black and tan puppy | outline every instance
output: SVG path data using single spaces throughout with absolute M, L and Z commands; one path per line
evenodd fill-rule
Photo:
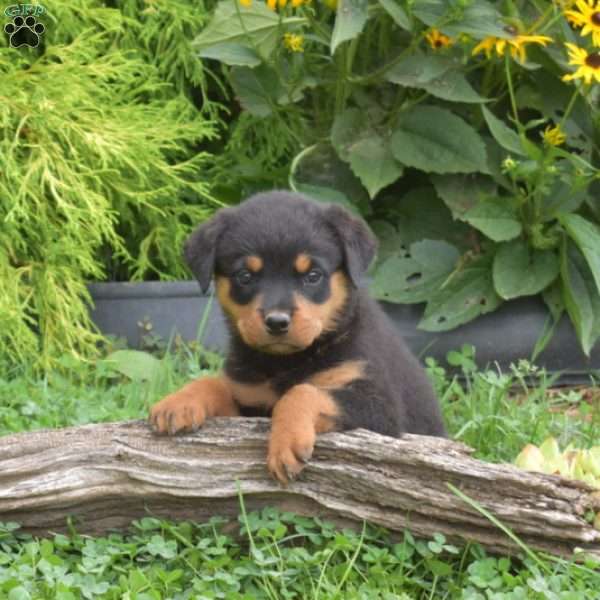
M 230 348 L 222 375 L 198 379 L 157 403 L 151 410 L 150 422 L 157 433 L 172 433 L 196 430 L 210 416 L 271 415 L 272 424 L 267 463 L 271 474 L 283 483 L 296 476 L 312 454 L 317 433 L 361 427 L 394 437 L 406 432 L 439 436 L 446 435 L 437 401 L 421 366 L 401 342 L 391 323 L 359 283 L 374 255 L 377 244 L 364 223 L 339 206 L 318 204 L 291 192 L 272 192 L 255 195 L 237 207 L 223 209 L 194 232 L 185 244 L 185 258 L 205 291 L 214 273 L 218 299 L 226 314 L 231 334 Z

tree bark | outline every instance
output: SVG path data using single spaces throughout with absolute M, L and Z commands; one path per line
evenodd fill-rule
M 319 435 L 313 458 L 298 479 L 284 489 L 270 479 L 265 464 L 269 422 L 265 419 L 221 418 L 210 420 L 198 433 L 173 437 L 158 437 L 141 421 L 93 425 L 12 435 L 0 438 L 0 522 L 18 521 L 24 530 L 39 535 L 67 530 L 67 516 L 81 533 L 101 534 L 112 528 L 125 529 L 132 519 L 150 516 L 201 521 L 215 515 L 234 517 L 239 514 L 239 488 L 248 511 L 271 506 L 309 516 L 318 516 L 345 524 L 361 524 L 365 520 L 399 533 L 408 528 L 416 535 L 428 537 L 439 531 L 452 541 L 476 541 L 492 551 L 514 553 L 520 549 L 513 540 L 449 488 L 450 483 L 493 515 L 531 548 L 569 557 L 579 547 L 600 558 L 600 533 L 583 518 L 590 510 L 600 510 L 600 493 L 580 482 L 520 470 L 514 466 L 485 463 L 471 457 L 469 447 L 449 440 L 412 435 L 394 439 L 363 430 Z

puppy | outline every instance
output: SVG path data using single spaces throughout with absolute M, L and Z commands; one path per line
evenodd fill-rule
M 446 436 L 436 396 L 421 366 L 404 345 L 390 321 L 360 283 L 376 251 L 376 241 L 363 222 L 338 205 L 319 204 L 294 193 L 279 191 L 257 194 L 237 207 L 223 209 L 191 235 L 185 245 L 184 257 L 205 292 L 214 274 L 217 296 L 226 316 L 230 333 L 230 346 L 222 374 L 196 380 L 152 406 L 149 422 L 160 435 L 197 430 L 209 416 L 266 415 L 272 419 L 267 461 L 269 472 L 284 485 L 298 475 L 311 456 L 317 433 L 362 427 L 395 438 L 406 432 L 436 436 Z

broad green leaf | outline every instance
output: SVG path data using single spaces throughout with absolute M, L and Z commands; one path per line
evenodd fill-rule
M 402 175 L 403 167 L 394 159 L 390 147 L 389 137 L 383 136 L 366 122 L 362 113 L 357 109 L 349 109 L 337 117 L 332 128 L 332 142 L 340 158 L 349 163 L 353 171 L 360 179 L 372 198 L 377 194 L 379 190 L 395 181 Z
M 395 23 L 405 30 L 410 31 L 412 28 L 411 20 L 407 13 L 398 0 L 379 0 L 379 3 L 390 16 L 391 16 Z
M 408 255 L 408 250 L 398 231 L 390 222 L 382 220 L 376 220 L 368 222 L 372 231 L 376 236 L 378 240 L 377 259 L 377 267 L 381 264 L 388 258 L 393 255 L 404 256 Z
M 353 173 L 349 165 L 340 159 L 333 147 L 329 144 L 321 143 L 305 149 L 295 157 L 290 168 L 289 184 L 292 189 L 299 190 L 305 185 L 335 190 L 344 196 L 364 216 L 368 215 L 371 209 L 368 195 L 360 181 Z
M 584 353 L 589 356 L 591 350 L 600 335 L 600 295 L 594 283 L 588 266 L 578 250 L 569 244 L 564 244 L 562 248 L 561 261 L 561 272 L 563 297 L 566 309 L 573 324 Z
M 588 196 L 588 185 L 579 188 L 575 188 L 571 185 L 563 181 L 557 181 L 547 192 L 542 199 L 542 209 L 543 221 L 547 221 L 554 220 L 559 215 L 573 212 L 579 209 Z
M 522 296 L 534 295 L 542 291 L 554 281 L 560 270 L 559 258 L 554 251 L 548 250 L 543 251 L 531 249 L 525 240 L 520 239 L 501 244 L 496 253 L 493 265 L 493 278 L 496 291 L 501 297 L 507 300 Z
M 433 55 L 425 55 L 415 54 L 404 59 L 388 71 L 385 76 L 388 81 L 409 87 L 421 87 L 427 83 L 437 79 L 453 68 L 457 64 L 448 57 Z
M 389 145 L 389 141 L 377 135 L 359 140 L 351 147 L 349 163 L 353 171 L 360 179 L 372 199 L 383 188 L 400 178 L 403 172 L 403 167 L 394 159 Z
M 386 80 L 405 86 L 423 89 L 432 95 L 450 101 L 472 103 L 486 102 L 487 100 L 475 91 L 461 72 L 453 69 L 455 63 L 448 58 L 431 55 L 416 55 L 410 57 L 389 71 L 386 75 Z
M 475 318 L 480 315 L 494 310 L 501 304 L 502 300 L 495 292 L 492 279 L 492 266 L 490 257 L 482 256 L 470 263 L 454 274 L 446 285 L 437 291 L 429 301 L 422 319 L 417 327 L 429 331 L 444 331 L 452 329 Z
M 496 140 L 502 147 L 510 152 L 523 156 L 526 154 L 522 147 L 520 139 L 517 133 L 512 130 L 499 119 L 484 106 L 482 106 L 482 112 L 491 133 Z
M 598 291 L 600 294 L 600 228 L 591 222 L 576 214 L 568 214 L 560 216 L 560 221 L 567 231 L 569 235 L 575 242 L 584 256 L 588 264 L 595 282 Z
M 282 91 L 279 79 L 274 71 L 266 65 L 262 65 L 254 69 L 247 67 L 235 67 L 231 69 L 230 76 L 231 83 L 242 107 L 252 114 L 259 117 L 265 117 L 269 115 L 273 112 L 273 107 L 276 103 Z
M 394 255 L 390 257 L 379 266 L 375 272 L 371 287 L 371 291 L 377 299 L 393 302 L 406 303 L 414 303 L 427 301 L 446 279 L 453 270 L 460 255 L 456 248 L 444 241 L 432 240 L 423 240 L 412 244 L 408 255 Z
M 510 240 L 518 236 L 522 230 L 522 226 L 512 205 L 510 199 L 499 197 L 493 197 L 484 199 L 465 213 L 462 218 L 473 226 L 478 229 L 488 237 L 497 242 Z
M 360 34 L 367 20 L 368 15 L 367 11 L 368 7 L 368 0 L 339 0 L 330 46 L 332 56 L 340 44 L 354 38 Z
M 135 381 L 151 380 L 157 373 L 161 365 L 161 361 L 149 353 L 135 350 L 118 350 L 107 356 L 106 360 L 112 363 L 117 371 Z
M 447 35 L 456 37 L 461 34 L 468 34 L 478 39 L 490 36 L 500 37 L 504 38 L 509 37 L 505 29 L 506 25 L 501 14 L 488 2 L 484 0 L 479 0 L 470 4 L 465 3 L 461 6 L 452 0 L 420 0 L 413 5 L 413 14 L 430 27 L 436 27 Z
M 236 4 L 236 0 L 224 0 L 217 4 L 213 17 L 207 26 L 193 41 L 193 47 L 200 52 L 205 48 L 225 43 L 236 43 L 253 48 L 264 58 L 268 57 L 280 41 L 280 15 L 276 12 L 269 9 L 265 2 L 252 2 L 250 6 L 244 6 L 240 3 Z M 282 23 L 300 22 L 304 19 L 295 18 L 284 18 Z
M 468 175 L 434 175 L 431 179 L 435 187 L 438 194 L 452 212 L 454 218 L 463 218 L 466 212 L 485 198 L 494 195 L 497 191 L 494 182 L 487 176 L 476 174 L 470 174 Z
M 400 238 L 406 245 L 423 239 L 438 240 L 444 240 L 462 250 L 468 249 L 470 228 L 462 222 L 453 220 L 451 213 L 442 200 L 438 198 L 433 187 L 421 187 L 412 189 L 396 201 L 394 208 L 397 219 L 396 224 Z
M 448 110 L 432 106 L 418 106 L 402 116 L 398 127 L 392 136 L 391 144 L 394 157 L 403 164 L 428 172 L 441 173 L 466 173 L 487 170 L 485 145 L 476 131 L 463 120 Z
M 198 53 L 201 58 L 206 58 L 218 60 L 230 66 L 244 66 L 253 67 L 258 66 L 261 62 L 261 58 L 253 49 L 238 43 L 230 42 L 226 42 L 203 48 Z
M 354 213 L 358 215 L 360 214 L 358 210 L 348 199 L 345 195 L 337 190 L 320 186 L 303 183 L 296 183 L 292 188 L 293 190 L 319 202 L 339 204 Z

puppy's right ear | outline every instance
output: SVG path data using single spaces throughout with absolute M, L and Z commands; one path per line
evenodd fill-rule
M 207 292 L 215 268 L 216 252 L 218 240 L 225 229 L 226 225 L 226 209 L 221 209 L 216 215 L 193 231 L 184 244 L 184 250 L 183 254 L 186 262 L 199 282 L 203 293 Z

